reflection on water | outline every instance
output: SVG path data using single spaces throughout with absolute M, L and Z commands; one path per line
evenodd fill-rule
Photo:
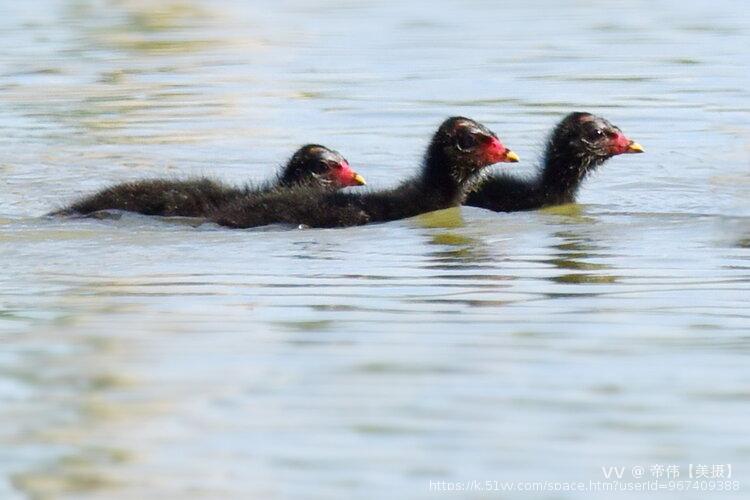
M 0 77 L 0 255 L 0 498 L 435 498 L 429 480 L 601 481 L 600 466 L 674 465 L 731 463 L 744 489 L 721 498 L 744 498 L 750 459 L 747 358 L 750 321 L 750 226 L 748 53 L 749 15 L 734 2 L 563 4 L 542 0 L 529 4 L 396 2 L 45 0 L 8 6 L 0 22 L 5 39 Z M 110 182 L 149 176 L 215 175 L 233 182 L 267 178 L 300 143 L 321 142 L 341 150 L 375 187 L 393 184 L 414 170 L 431 131 L 448 114 L 466 114 L 487 123 L 526 161 L 492 168 L 530 174 L 547 132 L 564 113 L 576 109 L 601 113 L 648 147 L 648 155 L 613 159 L 583 186 L 580 203 L 535 212 L 496 214 L 472 208 L 452 209 L 393 223 L 338 230 L 227 230 L 186 220 L 156 220 L 130 215 L 63 222 L 37 216 Z M 663 492 L 659 498 L 704 498 L 705 492 Z M 543 498 L 590 498 L 571 491 Z
M 555 282 L 564 283 L 585 283 L 594 284 L 615 283 L 617 277 L 604 273 L 612 267 L 604 263 L 591 262 L 596 258 L 605 258 L 610 256 L 606 248 L 597 245 L 591 237 L 571 231 L 561 231 L 554 233 L 554 238 L 559 238 L 563 242 L 551 246 L 555 251 L 554 257 L 547 261 L 566 273 L 552 278 Z M 567 272 L 569 271 L 585 271 L 583 272 Z
M 462 227 L 465 225 L 460 208 L 448 208 L 450 209 L 441 210 L 417 216 L 415 219 L 420 226 L 427 228 L 442 228 L 449 229 Z
M 83 495 L 116 487 L 118 480 L 107 471 L 112 467 L 116 467 L 130 460 L 130 452 L 114 443 L 92 442 L 92 438 L 100 433 L 103 426 L 119 420 L 133 426 L 138 417 L 133 404 L 118 403 L 115 398 L 125 388 L 131 387 L 134 382 L 101 361 L 122 355 L 116 342 L 106 338 L 66 337 L 64 345 L 47 345 L 43 352 L 33 345 L 45 341 L 45 335 L 25 340 L 30 345 L 18 361 L 3 370 L 3 377 L 30 394 L 45 394 L 43 401 L 33 405 L 21 398 L 11 401 L 11 413 L 18 428 L 16 432 L 16 445 L 19 450 L 33 451 L 29 443 L 45 443 L 45 449 L 53 455 L 37 467 L 22 469 L 11 476 L 12 486 L 34 498 L 48 498 L 63 495 Z M 66 321 L 58 321 L 61 331 L 66 329 Z

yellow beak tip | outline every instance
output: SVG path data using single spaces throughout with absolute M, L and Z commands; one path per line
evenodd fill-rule
M 635 143 L 631 143 L 628 147 L 628 152 L 633 153 L 644 153 L 645 151 L 643 147 L 638 143 L 633 142 Z
M 359 174 L 355 174 L 354 179 L 357 185 L 366 185 L 366 181 L 365 181 L 364 177 Z
M 509 150 L 506 154 L 506 159 L 507 161 L 515 163 L 515 162 L 519 162 L 520 160 L 519 156 L 514 152 Z

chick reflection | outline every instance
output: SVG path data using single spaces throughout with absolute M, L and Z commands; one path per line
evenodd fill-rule
M 428 230 L 428 245 L 434 246 L 436 250 L 427 252 L 428 261 L 422 267 L 434 272 L 430 278 L 435 287 L 445 288 L 441 293 L 431 294 L 426 298 L 413 299 L 412 302 L 435 304 L 446 307 L 448 311 L 455 312 L 455 307 L 490 307 L 505 306 L 507 301 L 498 299 L 497 294 L 498 288 L 508 286 L 507 282 L 514 278 L 503 274 L 498 274 L 498 262 L 503 259 L 497 258 L 496 251 L 479 238 L 468 236 L 459 231 L 464 225 L 460 209 L 449 209 L 424 215 L 415 219 L 420 226 Z
M 489 261 L 489 257 L 479 240 L 454 231 L 439 231 L 430 233 L 429 244 L 448 247 L 429 253 L 431 263 L 426 266 L 431 269 L 455 269 L 460 268 L 467 269 Z M 449 208 L 449 209 L 432 212 L 418 216 L 414 219 L 419 226 L 428 229 L 456 229 L 461 228 L 465 225 L 460 208 Z
M 553 252 L 552 258 L 546 260 L 558 269 L 566 271 L 585 271 L 583 272 L 568 272 L 564 274 L 551 277 L 550 280 L 558 283 L 573 284 L 596 284 L 617 283 L 617 277 L 604 272 L 612 267 L 606 264 L 590 262 L 593 258 L 606 256 L 606 248 L 598 244 L 589 236 L 581 234 L 574 230 L 568 230 L 555 232 L 554 237 L 561 241 L 550 246 Z

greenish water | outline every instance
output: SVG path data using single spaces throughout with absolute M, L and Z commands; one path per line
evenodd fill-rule
M 747 498 L 750 487 L 750 144 L 750 15 L 743 2 L 552 2 L 441 2 L 44 0 L 3 6 L 0 28 L 0 235 L 0 499 L 432 498 Z M 382 225 L 338 230 L 228 230 L 129 216 L 117 221 L 60 221 L 38 217 L 66 201 L 110 183 L 149 176 L 207 174 L 237 182 L 267 178 L 299 144 L 316 141 L 340 150 L 373 187 L 391 185 L 414 169 L 432 129 L 447 115 L 464 114 L 488 124 L 522 159 L 518 172 L 532 171 L 548 130 L 572 109 L 601 113 L 646 147 L 647 154 L 615 158 L 585 184 L 577 207 L 500 215 L 469 207 Z M 430 481 L 604 481 L 602 466 L 644 467 L 676 465 L 687 480 L 690 465 L 729 464 L 740 491 L 578 492 L 431 492 Z

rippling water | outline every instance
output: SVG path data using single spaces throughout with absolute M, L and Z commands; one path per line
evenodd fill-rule
M 592 492 L 507 493 L 430 491 L 429 481 L 603 481 L 602 466 L 638 466 L 677 465 L 686 479 L 690 464 L 728 464 L 740 492 L 659 492 L 657 498 L 746 498 L 750 487 L 750 144 L 750 15 L 743 2 L 606 2 L 533 0 L 509 7 L 498 2 L 234 1 L 42 0 L 6 5 L 0 23 L 0 156 L 0 498 L 530 498 L 563 499 L 603 498 Z M 60 221 L 38 217 L 76 196 L 116 181 L 161 175 L 211 174 L 235 182 L 268 177 L 299 144 L 315 141 L 340 149 L 373 186 L 390 185 L 413 170 L 432 130 L 448 114 L 465 114 L 489 124 L 523 159 L 518 171 L 532 171 L 548 130 L 572 109 L 601 113 L 645 146 L 648 154 L 615 158 L 584 186 L 578 206 L 502 215 L 467 207 L 382 225 L 338 230 L 228 230 L 129 216 L 117 221 Z M 607 498 L 644 498 L 633 492 L 608 494 Z

